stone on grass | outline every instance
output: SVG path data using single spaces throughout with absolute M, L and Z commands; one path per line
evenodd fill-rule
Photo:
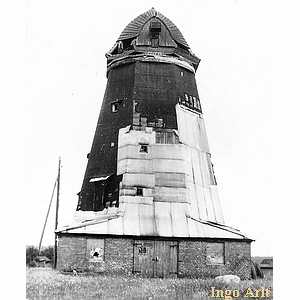
M 215 277 L 216 282 L 227 284 L 238 283 L 240 282 L 240 278 L 238 276 L 234 275 L 221 275 L 223 276 L 219 276 Z

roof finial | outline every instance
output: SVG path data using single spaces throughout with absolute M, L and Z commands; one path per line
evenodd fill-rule
M 157 12 L 153 6 L 151 9 L 154 13 L 155 17 L 157 16 Z

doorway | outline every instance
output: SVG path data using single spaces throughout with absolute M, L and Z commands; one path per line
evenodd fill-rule
M 133 272 L 142 276 L 147 277 L 156 277 L 160 278 L 173 277 L 177 277 L 178 271 L 178 241 L 151 240 L 135 240 L 134 243 L 133 253 L 134 255 L 133 268 Z

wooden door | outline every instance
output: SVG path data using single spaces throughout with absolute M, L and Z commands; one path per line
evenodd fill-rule
M 169 277 L 177 277 L 177 272 L 178 272 L 177 268 L 178 254 L 178 242 L 168 241 L 155 241 L 155 256 L 154 277 L 164 278 Z
M 134 246 L 134 256 L 133 273 L 137 273 L 147 277 L 153 277 L 154 275 L 153 263 L 154 251 L 154 241 L 148 240 L 146 241 L 135 241 Z
M 134 244 L 134 263 L 133 272 L 141 274 L 142 276 L 151 277 L 157 277 L 161 278 L 172 277 L 177 277 L 178 270 L 177 266 L 178 258 L 178 241 L 148 241 L 136 241 Z

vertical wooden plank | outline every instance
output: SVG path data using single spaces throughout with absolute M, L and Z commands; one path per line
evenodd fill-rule
M 178 271 L 178 242 L 176 241 L 170 241 L 169 244 L 170 258 L 169 269 L 169 273 L 170 277 L 177 277 Z
M 153 264 L 154 246 L 154 241 L 150 240 L 136 240 L 134 243 L 134 265 L 133 269 L 134 273 L 140 273 L 142 276 L 147 277 L 153 277 L 154 273 Z
M 161 278 L 165 278 L 168 277 L 169 273 L 170 252 L 169 247 L 168 241 L 156 240 L 155 243 L 155 252 L 154 252 L 157 259 L 156 258 L 155 273 L 155 277 Z

